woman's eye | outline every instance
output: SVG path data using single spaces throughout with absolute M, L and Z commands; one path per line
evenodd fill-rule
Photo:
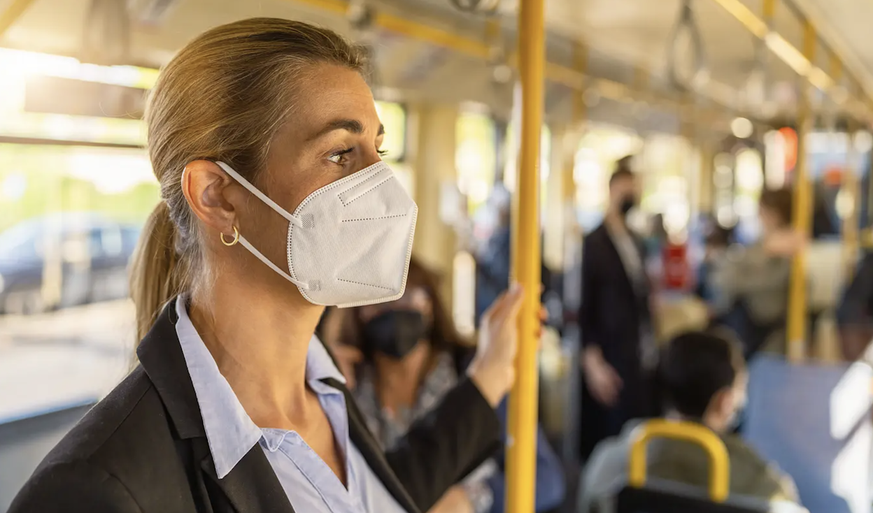
M 349 149 L 342 150 L 334 153 L 328 157 L 328 160 L 334 163 L 339 165 L 344 164 L 346 160 L 345 155 L 353 151 L 353 148 L 347 148 Z
M 387 156 L 389 152 L 387 151 L 389 150 L 377 150 L 378 155 L 382 157 Z

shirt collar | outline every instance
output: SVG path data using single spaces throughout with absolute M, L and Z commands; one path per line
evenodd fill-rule
M 181 295 L 176 302 L 176 311 L 178 318 L 175 328 L 192 382 L 203 421 L 204 428 L 218 478 L 224 478 L 262 437 L 262 431 L 249 417 L 196 330 L 187 313 L 187 298 Z M 343 394 L 338 390 L 320 381 L 331 378 L 345 385 L 345 380 L 320 340 L 314 334 L 308 346 L 306 365 L 306 381 L 317 395 Z

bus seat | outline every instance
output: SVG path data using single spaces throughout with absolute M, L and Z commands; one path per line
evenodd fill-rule
M 729 456 L 722 440 L 710 430 L 696 423 L 657 419 L 646 422 L 637 427 L 634 434 L 629 457 L 628 484 L 617 494 L 613 510 L 616 513 L 775 513 L 780 509 L 767 502 L 751 498 L 733 496 L 729 497 Z M 705 449 L 710 459 L 708 492 L 704 493 L 692 486 L 647 478 L 647 445 L 654 438 L 672 438 L 696 443 Z M 804 511 L 798 507 L 790 511 Z

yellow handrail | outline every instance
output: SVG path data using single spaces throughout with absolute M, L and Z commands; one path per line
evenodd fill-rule
M 809 164 L 807 139 L 812 127 L 813 117 L 810 101 L 810 86 L 803 83 L 798 104 L 797 133 L 797 159 L 793 179 L 793 229 L 807 237 L 810 232 L 812 219 L 813 197 L 812 185 L 809 180 Z M 793 257 L 790 278 L 786 334 L 788 359 L 793 362 L 799 362 L 806 358 L 807 320 L 807 284 L 805 251 L 802 247 Z M 811 61 L 814 60 L 816 43 L 814 28 L 808 20 L 804 32 L 804 56 Z
M 545 62 L 545 77 L 550 81 L 580 91 L 590 88 L 596 91 L 600 96 L 614 101 L 629 102 L 635 99 L 657 104 L 669 109 L 685 109 L 683 99 L 671 94 L 650 90 L 639 90 L 625 84 L 604 78 L 594 77 L 580 72 L 576 69 L 553 62 Z M 491 41 L 485 41 L 467 37 L 436 28 L 424 23 L 391 14 L 377 12 L 374 21 L 376 26 L 417 40 L 444 47 L 463 54 L 482 59 L 491 58 Z M 348 11 L 348 0 L 287 0 L 296 3 L 305 4 L 337 14 L 343 15 Z M 700 107 L 696 109 L 701 117 L 701 124 L 709 124 L 718 117 L 725 114 L 737 114 L 737 110 L 721 104 L 712 97 L 713 103 L 710 108 Z M 517 56 L 514 52 L 507 59 L 510 66 L 518 68 Z M 753 113 L 738 112 L 745 117 L 754 117 Z
M 709 497 L 714 502 L 722 502 L 727 499 L 729 491 L 729 459 L 726 447 L 720 438 L 714 432 L 703 426 L 695 423 L 655 419 L 647 422 L 637 428 L 633 434 L 633 441 L 631 447 L 629 461 L 629 485 L 638 488 L 644 487 L 647 477 L 647 445 L 653 438 L 668 438 L 693 442 L 704 448 L 709 456 Z
M 524 287 L 524 298 L 518 322 L 519 349 L 516 359 L 516 382 L 509 399 L 506 503 L 508 513 L 532 513 L 535 509 L 537 402 L 538 373 L 537 364 L 538 341 L 537 336 L 539 301 L 541 277 L 540 218 L 538 202 L 541 128 L 543 120 L 545 47 L 544 0 L 520 0 L 518 47 L 521 95 L 521 132 L 516 187 L 513 197 L 512 277 Z
M 857 108 L 849 109 L 849 112 L 861 110 L 859 114 L 869 116 L 871 111 L 867 91 L 862 88 L 855 95 L 840 84 L 839 77 L 833 77 L 815 64 L 806 51 L 802 52 L 772 27 L 776 0 L 763 0 L 763 18 L 759 17 L 740 0 L 713 0 L 745 27 L 752 34 L 762 40 L 775 55 L 809 83 L 823 91 L 839 104 L 843 104 L 849 97 L 857 101 Z M 850 82 L 860 83 L 857 78 L 847 71 Z M 813 32 L 813 45 L 818 44 L 818 36 Z M 809 20 L 805 20 L 807 28 L 811 27 Z

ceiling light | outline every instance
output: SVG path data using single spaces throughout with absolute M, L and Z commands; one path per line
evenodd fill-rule
M 750 137 L 752 134 L 754 129 L 753 125 L 751 121 L 745 118 L 741 117 L 737 117 L 732 121 L 731 126 L 731 130 L 734 136 L 738 138 L 743 139 Z

